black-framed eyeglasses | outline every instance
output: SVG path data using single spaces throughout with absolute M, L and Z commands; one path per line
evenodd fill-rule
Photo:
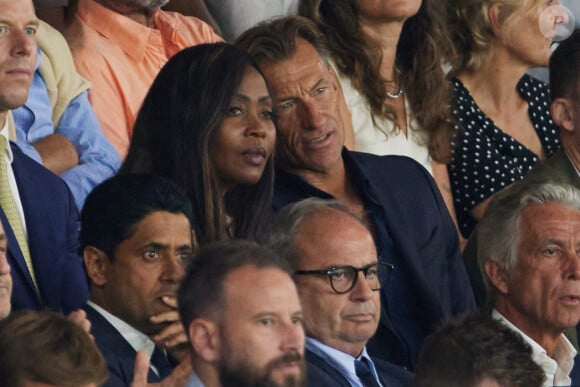
M 314 270 L 296 270 L 293 275 L 318 275 L 327 277 L 334 292 L 338 294 L 345 294 L 352 290 L 355 286 L 359 277 L 357 273 L 362 272 L 371 290 L 376 291 L 381 289 L 380 278 L 380 272 L 384 271 L 388 273 L 392 272 L 396 266 L 389 263 L 382 262 L 378 262 L 358 268 L 349 265 L 337 266 L 326 269 Z

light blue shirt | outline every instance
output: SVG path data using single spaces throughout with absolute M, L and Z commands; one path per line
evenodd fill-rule
M 17 143 L 24 153 L 38 162 L 42 163 L 41 157 L 32 144 L 50 135 L 57 133 L 64 135 L 74 146 L 79 156 L 79 164 L 63 173 L 61 177 L 66 182 L 73 194 L 77 208 L 81 209 L 86 197 L 96 185 L 115 174 L 120 166 L 121 161 L 118 153 L 103 135 L 98 119 L 88 99 L 87 91 L 82 92 L 69 103 L 59 122 L 58 127 L 54 128 L 52 121 L 52 109 L 45 83 L 38 70 L 40 62 L 40 50 L 37 65 L 26 103 L 21 107 L 12 111 L 16 127 Z
M 196 372 L 192 372 L 189 377 L 184 387 L 204 387 L 204 385 L 203 383 L 195 373 Z
M 364 358 L 368 360 L 368 364 L 371 369 L 371 371 L 378 383 L 382 386 L 379 380 L 377 371 L 372 360 L 368 354 L 365 346 L 365 348 L 359 357 L 355 358 L 346 353 L 326 345 L 315 339 L 307 337 L 305 345 L 307 349 L 325 360 L 339 371 L 342 376 L 346 378 L 353 387 L 364 387 L 362 383 L 356 374 L 354 361 Z

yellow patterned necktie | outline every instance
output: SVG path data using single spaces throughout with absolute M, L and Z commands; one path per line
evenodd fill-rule
M 38 292 L 38 287 L 33 267 L 28 244 L 25 234 L 24 226 L 13 196 L 10 187 L 8 175 L 8 170 L 9 166 L 6 159 L 6 151 L 8 144 L 6 138 L 0 134 L 0 206 L 3 210 L 13 232 L 16 238 L 35 287 Z

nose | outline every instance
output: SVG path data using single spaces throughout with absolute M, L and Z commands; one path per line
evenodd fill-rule
M 29 57 L 36 50 L 36 45 L 34 36 L 29 34 L 22 30 L 15 28 L 11 32 L 11 55 L 19 57 Z
M 576 251 L 575 253 L 571 254 L 569 254 L 567 261 L 567 279 L 574 280 L 580 280 L 580 251 Z
M 164 264 L 162 276 L 162 280 L 174 283 L 178 283 L 184 277 L 185 273 L 185 262 L 176 255 L 172 255 L 164 260 Z
M 321 108 L 316 101 L 312 100 L 305 100 L 307 101 L 302 101 L 301 106 L 300 116 L 302 123 L 302 127 L 309 130 L 315 130 L 322 127 L 325 121 L 323 112 Z
M 372 296 L 374 291 L 372 290 L 367 281 L 363 272 L 362 271 L 357 273 L 358 277 L 357 281 L 354 287 L 349 294 L 353 301 L 364 301 L 369 300 Z
M 304 330 L 302 324 L 298 322 L 297 323 L 293 322 L 284 325 L 282 335 L 281 346 L 283 351 L 296 350 L 301 353 L 303 352 L 305 337 Z
M 273 122 L 270 120 L 260 116 L 259 113 L 248 114 L 247 130 L 246 132 L 248 136 L 262 139 L 265 138 L 269 131 L 273 131 L 274 127 Z
M 0 257 L 0 275 L 4 275 L 9 274 L 11 270 L 10 265 L 9 265 L 5 254 L 1 252 Z

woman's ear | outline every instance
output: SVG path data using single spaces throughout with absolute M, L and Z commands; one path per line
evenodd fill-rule
M 495 36 L 502 36 L 503 24 L 506 18 L 505 11 L 506 13 L 506 8 L 503 4 L 499 3 L 495 3 L 489 7 L 488 12 L 488 17 L 490 24 L 492 30 Z

